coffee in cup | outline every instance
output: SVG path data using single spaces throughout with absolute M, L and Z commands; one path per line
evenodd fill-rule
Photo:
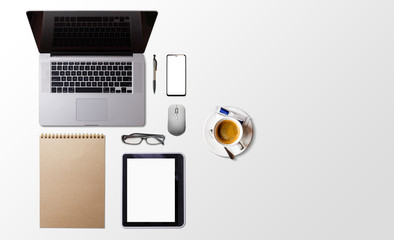
M 224 118 L 219 121 L 215 124 L 214 131 L 214 136 L 216 140 L 217 141 L 221 144 L 227 146 L 234 145 L 238 143 L 242 137 L 243 132 L 242 125 L 235 119 L 228 117 L 229 118 Z

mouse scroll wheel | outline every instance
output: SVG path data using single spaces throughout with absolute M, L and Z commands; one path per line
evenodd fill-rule
M 176 114 L 178 114 L 178 108 L 176 108 L 175 111 Z

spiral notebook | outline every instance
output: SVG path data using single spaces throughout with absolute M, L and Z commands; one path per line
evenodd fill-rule
M 101 134 L 42 134 L 40 137 L 40 228 L 104 228 L 105 224 L 105 136 Z

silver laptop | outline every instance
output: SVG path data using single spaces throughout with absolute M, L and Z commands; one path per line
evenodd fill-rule
M 40 54 L 39 63 L 39 121 L 42 126 L 143 126 L 145 122 L 145 60 L 143 55 L 158 13 L 154 11 L 28 11 L 27 16 Z

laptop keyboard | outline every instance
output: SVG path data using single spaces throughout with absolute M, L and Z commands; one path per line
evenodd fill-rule
M 51 92 L 54 93 L 132 93 L 132 62 L 51 62 Z

